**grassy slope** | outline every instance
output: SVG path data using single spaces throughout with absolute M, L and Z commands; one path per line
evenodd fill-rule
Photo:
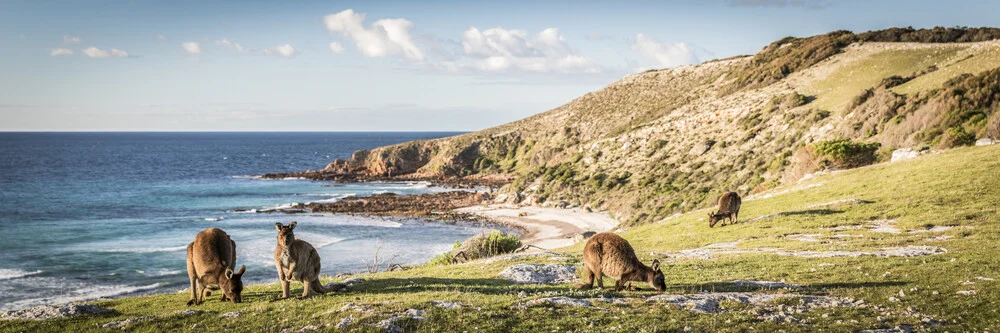
M 665 265 L 669 293 L 691 293 L 700 290 L 746 290 L 725 283 L 737 279 L 782 280 L 807 287 L 805 293 L 852 297 L 891 308 L 895 315 L 886 316 L 873 310 L 840 308 L 811 311 L 796 317 L 810 319 L 812 326 L 758 322 L 743 310 L 703 316 L 671 306 L 633 301 L 626 305 L 600 305 L 614 310 L 552 307 L 511 308 L 524 301 L 517 292 L 526 291 L 529 299 L 551 294 L 574 297 L 617 296 L 615 292 L 575 291 L 568 285 L 542 286 L 512 285 L 497 278 L 497 273 L 514 262 L 502 261 L 487 265 L 480 262 L 415 269 L 365 276 L 370 281 L 350 292 L 303 300 L 267 301 L 279 295 L 277 284 L 248 287 L 242 304 L 220 303 L 216 297 L 195 309 L 205 311 L 191 316 L 180 316 L 188 296 L 182 293 L 99 301 L 94 303 L 120 312 L 114 315 L 39 322 L 0 322 L 0 331 L 107 331 L 98 326 L 114 320 L 150 315 L 158 318 L 130 326 L 137 331 L 190 331 L 197 322 L 199 330 L 270 331 L 314 325 L 333 325 L 349 315 L 359 320 L 353 330 L 373 330 L 361 324 L 374 323 L 410 308 L 428 309 L 425 321 L 402 321 L 404 328 L 432 331 L 576 331 L 611 330 L 644 332 L 677 330 L 689 325 L 698 331 L 784 330 L 790 332 L 819 330 L 848 331 L 900 324 L 920 324 L 913 317 L 897 314 L 909 305 L 945 323 L 933 330 L 965 331 L 1000 326 L 1000 282 L 974 280 L 979 276 L 999 278 L 1000 252 L 995 245 L 1000 237 L 1000 146 L 960 148 L 910 161 L 879 165 L 816 177 L 778 190 L 819 183 L 823 185 L 758 200 L 745 200 L 741 214 L 743 220 L 779 212 L 799 213 L 709 230 L 700 210 L 660 223 L 636 227 L 623 233 L 647 263 L 652 254 L 744 239 L 739 248 L 771 247 L 818 250 L 839 249 L 850 250 L 912 245 L 932 245 L 947 248 L 949 253 L 915 258 L 838 258 L 818 259 L 783 257 L 767 254 L 727 255 L 714 260 L 668 259 Z M 941 233 L 872 233 L 863 228 L 839 232 L 862 236 L 828 244 L 793 241 L 781 237 L 788 234 L 833 234 L 818 228 L 869 223 L 872 219 L 896 219 L 900 230 L 923 229 L 932 226 L 959 226 Z M 374 315 L 336 311 L 348 303 L 374 305 Z M 446 310 L 430 306 L 431 300 L 453 300 L 467 305 L 463 310 Z M 812 208 L 808 206 L 854 197 L 869 202 Z M 568 263 L 577 264 L 582 243 L 564 250 L 573 258 Z M 221 313 L 240 310 L 245 315 L 230 319 L 218 318 Z M 902 289 L 907 291 L 900 304 L 887 301 Z M 625 297 L 646 297 L 652 292 L 624 292 Z M 975 296 L 955 295 L 957 290 L 977 289 Z M 554 263 L 546 259 L 522 259 L 517 262 Z M 927 241 L 937 235 L 954 236 L 944 241 Z M 969 279 L 976 283 L 970 286 L 959 284 Z M 886 323 L 878 323 L 876 316 L 885 316 Z

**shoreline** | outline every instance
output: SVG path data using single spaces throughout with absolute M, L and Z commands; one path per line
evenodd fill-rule
M 453 211 L 458 213 L 478 216 L 503 224 L 516 226 L 525 230 L 525 234 L 520 237 L 523 245 L 531 245 L 546 250 L 550 250 L 570 246 L 584 239 L 582 235 L 586 232 L 598 233 L 612 230 L 620 224 L 605 212 L 589 212 L 584 209 L 578 208 L 569 209 L 495 204 L 488 204 L 458 208 Z

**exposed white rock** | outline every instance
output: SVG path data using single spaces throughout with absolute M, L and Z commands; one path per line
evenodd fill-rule
M 46 305 L 0 313 L 0 320 L 43 320 L 59 318 L 63 318 L 81 315 L 89 315 L 110 313 L 114 311 L 89 304 L 62 304 L 60 305 Z
M 537 299 L 526 302 L 526 305 L 530 306 L 545 305 L 562 305 L 576 307 L 590 307 L 592 303 L 588 300 L 565 297 L 550 297 Z
M 914 158 L 920 155 L 920 151 L 916 151 L 911 148 L 902 148 L 894 151 L 892 153 L 890 162 L 895 162 Z
M 576 268 L 568 265 L 548 264 L 518 264 L 508 267 L 499 274 L 504 279 L 517 283 L 534 284 L 549 284 L 568 283 L 576 280 Z

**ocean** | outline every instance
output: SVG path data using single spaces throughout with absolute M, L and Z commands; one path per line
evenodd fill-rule
M 151 292 L 174 292 L 187 287 L 186 247 L 200 230 L 210 227 L 222 228 L 237 242 L 238 264 L 247 266 L 244 282 L 265 282 L 277 279 L 272 257 L 276 242 L 275 222 L 297 221 L 296 236 L 311 243 L 322 257 L 322 272 L 330 275 L 364 270 L 379 241 L 383 240 L 382 258 L 398 255 L 394 262 L 414 265 L 451 249 L 453 243 L 485 230 L 484 226 L 472 223 L 447 224 L 416 219 L 367 217 L 343 215 L 240 213 L 235 211 L 278 207 L 298 202 L 319 202 L 386 192 L 401 194 L 429 193 L 448 190 L 422 182 L 340 184 L 302 180 L 261 180 L 252 176 L 265 173 L 320 169 L 335 158 L 347 158 L 356 150 L 414 140 L 450 136 L 458 133 L 413 132 L 369 133 L 326 132 L 320 133 L 0 133 L 0 276 L 0 311 L 50 304 Z

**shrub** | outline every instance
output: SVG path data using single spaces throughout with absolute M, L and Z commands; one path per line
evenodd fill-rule
M 813 144 L 813 153 L 822 166 L 837 168 L 849 168 L 858 167 L 870 164 L 876 161 L 877 157 L 876 153 L 881 146 L 879 143 L 870 143 L 856 142 L 846 139 L 836 139 L 834 140 L 823 141 Z
M 446 265 L 458 260 L 472 260 L 490 257 L 501 254 L 513 252 L 521 247 L 521 242 L 516 235 L 511 234 L 507 234 L 497 230 L 490 231 L 492 232 L 478 234 L 467 239 L 463 242 L 456 242 L 451 251 L 432 258 L 428 265 Z
M 940 139 L 939 147 L 944 148 L 948 148 L 972 145 L 975 140 L 975 134 L 966 132 L 962 126 L 956 126 L 950 128 L 944 132 Z

